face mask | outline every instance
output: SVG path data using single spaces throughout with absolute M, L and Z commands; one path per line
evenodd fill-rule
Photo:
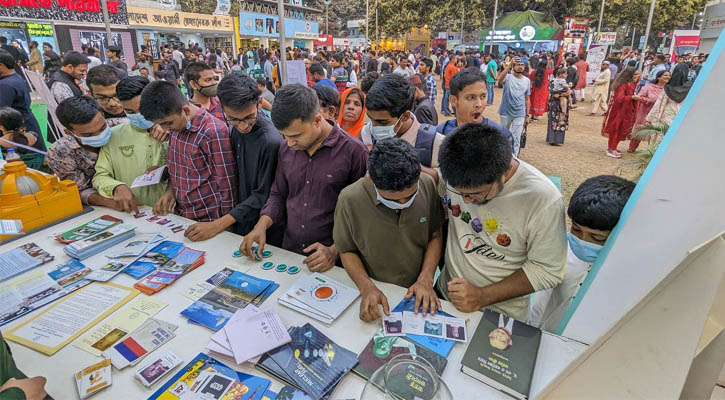
M 126 114 L 131 124 L 140 129 L 145 130 L 149 129 L 153 126 L 153 122 L 149 121 L 143 117 L 143 115 L 139 113 L 133 114 Z
M 110 127 L 106 126 L 105 130 L 99 134 L 95 136 L 89 137 L 79 137 L 82 144 L 86 146 L 98 148 L 102 147 L 107 144 L 110 139 L 111 135 L 111 131 Z
M 208 86 L 201 86 L 198 90 L 203 96 L 210 97 L 215 97 L 217 94 L 217 89 L 218 83 L 217 85 L 216 83 Z
M 191 128 L 191 121 L 185 113 L 184 115 L 187 120 L 186 127 L 185 129 L 188 130 Z
M 376 195 L 378 200 L 384 205 L 389 208 L 393 210 L 401 210 L 409 208 L 413 203 L 419 191 L 416 191 L 412 197 L 405 203 L 403 204 L 383 198 L 376 190 Z
M 593 263 L 598 256 L 603 246 L 592 243 L 583 240 L 570 233 L 567 233 L 568 243 L 572 251 L 576 257 L 585 262 L 589 263 Z
M 396 133 L 395 131 L 395 127 L 400 121 L 403 115 L 401 115 L 394 125 L 390 126 L 371 126 L 371 134 L 376 141 L 385 139 L 395 137 Z

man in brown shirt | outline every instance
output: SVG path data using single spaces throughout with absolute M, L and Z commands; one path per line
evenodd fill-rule
M 440 310 L 441 306 L 433 288 L 434 273 L 441 253 L 442 245 L 441 225 L 444 219 L 444 211 L 433 178 L 426 174 L 421 174 L 421 166 L 416 150 L 405 141 L 395 138 L 377 141 L 369 155 L 368 168 L 369 174 L 346 188 L 340 194 L 335 212 L 333 237 L 344 267 L 361 292 L 360 320 L 373 321 L 380 317 L 378 305 L 382 306 L 385 314 L 389 316 L 389 307 L 386 297 L 373 283 L 373 279 L 409 288 L 405 298 L 416 297 L 415 311 L 422 305 L 424 313 Z

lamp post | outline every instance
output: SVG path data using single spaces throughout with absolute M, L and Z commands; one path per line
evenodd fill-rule
M 366 41 L 366 45 L 369 46 L 369 0 L 366 0 L 366 36 L 365 34 Z
M 375 43 L 376 52 L 379 51 L 378 46 L 379 42 L 378 29 L 378 12 L 377 8 L 378 4 L 378 0 L 375 0 L 375 39 L 376 45 Z
M 490 47 L 489 54 L 493 54 L 494 40 L 495 32 L 496 28 L 497 10 L 498 4 L 498 0 L 496 0 L 495 3 L 494 12 L 492 22 L 491 43 Z
M 603 17 L 604 8 L 605 4 L 605 0 L 602 0 L 601 4 L 600 13 L 598 24 L 597 33 L 601 32 L 601 29 Z
M 107 48 L 113 45 L 112 39 L 112 35 L 111 30 L 107 4 L 107 0 L 101 0 L 102 9 L 105 28 L 107 39 Z
M 651 0 L 650 8 L 648 18 L 647 24 L 645 32 L 645 37 L 642 51 L 646 52 L 647 48 L 648 37 L 649 37 L 654 10 L 656 4 L 656 0 Z M 644 62 L 640 62 L 638 70 L 641 72 L 643 67 Z
M 287 82 L 286 57 L 285 34 L 285 28 L 284 5 L 284 0 L 278 0 L 278 7 L 280 27 L 279 31 L 280 39 L 280 57 L 278 65 L 278 69 L 280 81 L 280 86 L 285 85 Z

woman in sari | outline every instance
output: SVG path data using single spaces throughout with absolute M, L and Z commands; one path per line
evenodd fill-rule
M 571 90 L 566 82 L 567 74 L 567 69 L 563 67 L 558 67 L 555 71 L 554 78 L 549 85 L 551 95 L 548 100 L 548 118 L 547 135 L 546 139 L 547 143 L 553 146 L 563 145 L 565 136 L 568 127 L 568 121 L 570 106 L 571 105 L 570 98 Z
M 638 93 L 641 99 L 638 103 L 635 117 L 635 121 L 632 133 L 637 132 L 647 125 L 646 119 L 660 95 L 662 94 L 665 86 L 670 81 L 670 72 L 663 70 L 656 74 L 655 82 L 647 82 L 640 92 Z M 648 137 L 640 137 L 636 138 L 631 138 L 630 141 L 628 152 L 634 153 L 642 140 L 648 140 Z
M 547 107 L 547 103 L 549 100 L 549 75 L 553 72 L 549 69 L 547 69 L 547 59 L 545 58 L 540 59 L 534 70 L 529 74 L 529 78 L 532 84 L 531 88 L 530 103 L 531 101 L 530 112 L 532 116 L 532 120 L 536 120 L 546 112 Z
M 602 135 L 609 138 L 608 143 L 607 156 L 621 159 L 622 155 L 617 149 L 618 144 L 629 136 L 634 125 L 636 108 L 637 103 L 641 97 L 633 93 L 641 75 L 639 71 L 632 67 L 626 67 L 616 78 L 613 85 L 613 93 L 603 124 Z
M 355 87 L 346 89 L 343 93 L 340 100 L 341 110 L 339 113 L 337 121 L 341 128 L 350 135 L 356 138 L 359 136 L 364 124 L 365 112 L 365 97 L 361 89 Z

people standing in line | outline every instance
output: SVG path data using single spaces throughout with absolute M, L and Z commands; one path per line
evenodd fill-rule
M 323 85 L 327 85 L 337 90 L 337 87 L 333 81 L 327 78 L 326 71 L 320 63 L 316 63 L 311 65 L 309 70 L 315 83 L 313 86 Z
M 662 70 L 657 75 L 656 82 L 649 82 L 640 90 L 638 94 L 641 98 L 637 105 L 635 120 L 632 132 L 633 134 L 642 129 L 647 125 L 647 117 L 653 108 L 656 102 L 663 93 L 665 87 L 670 81 L 670 72 Z M 647 140 L 650 138 L 641 136 L 636 138 L 631 137 L 628 152 L 632 153 L 636 151 L 639 145 L 642 140 Z
M 611 71 L 609 67 L 609 61 L 604 60 L 601 65 L 601 70 L 594 82 L 594 86 L 592 96 L 592 103 L 593 103 L 591 111 L 588 115 L 593 116 L 601 109 L 605 114 L 607 111 L 607 106 L 609 90 L 611 79 Z
M 338 123 L 342 129 L 353 137 L 358 138 L 364 125 L 365 115 L 365 96 L 360 88 L 347 88 L 342 94 L 340 101 L 341 109 L 337 118 Z
M 579 98 L 582 102 L 586 101 L 585 95 L 586 89 L 586 73 L 589 69 L 589 65 L 586 61 L 586 53 L 582 53 L 578 55 L 579 60 L 575 64 L 577 69 L 578 79 L 577 83 L 575 87 L 576 91 L 576 96 L 579 101 Z
M 558 146 L 564 144 L 565 135 L 568 128 L 570 97 L 571 90 L 566 81 L 567 70 L 563 67 L 558 67 L 554 73 L 554 78 L 549 85 L 550 97 L 548 100 L 548 118 L 546 142 L 550 145 Z
M 520 147 L 520 138 L 524 125 L 529 123 L 531 84 L 530 80 L 524 74 L 525 64 L 518 56 L 513 58 L 513 61 L 501 71 L 498 78 L 498 82 L 503 85 L 503 91 L 502 100 L 499 110 L 500 121 L 501 125 L 512 133 L 513 145 L 513 154 L 518 155 Z M 513 73 L 509 74 L 512 69 Z
M 424 78 L 427 89 L 427 93 L 428 97 L 433 105 L 437 104 L 436 103 L 437 97 L 437 84 L 434 77 L 433 72 L 433 62 L 430 58 L 423 57 L 418 68 L 419 72 Z
M 566 80 L 572 90 L 572 104 L 571 108 L 574 109 L 576 108 L 575 104 L 577 103 L 576 91 L 575 88 L 578 82 L 578 74 L 577 69 L 575 65 L 578 59 L 571 57 L 566 59 L 567 72 L 567 76 Z
M 77 83 L 83 80 L 88 70 L 88 65 L 90 61 L 84 54 L 74 51 L 69 51 L 64 55 L 61 68 L 54 73 L 49 80 L 48 85 L 54 98 L 58 104 L 67 98 L 75 96 L 82 96 L 84 92 Z
M 51 50 L 45 50 L 43 53 L 44 66 L 43 71 L 43 77 L 46 82 L 49 82 L 54 73 L 62 69 L 61 60 L 57 53 Z
M 549 90 L 549 76 L 554 72 L 547 68 L 547 62 L 546 58 L 540 58 L 534 70 L 529 75 L 529 79 L 532 83 L 530 101 L 531 103 L 530 112 L 532 120 L 538 120 L 538 118 L 546 113 L 550 95 Z
M 485 68 L 486 83 L 487 97 L 487 105 L 492 105 L 494 100 L 494 90 L 497 74 L 498 69 L 498 65 L 496 61 L 490 54 L 486 54 L 484 59 L 485 63 L 481 65 L 482 70 Z
M 168 82 L 174 83 L 178 86 L 181 77 L 181 73 L 179 67 L 173 59 L 172 51 L 165 51 L 163 54 L 163 58 L 161 62 L 159 62 L 157 72 L 157 77 Z M 190 89 L 188 85 L 186 89 Z
M 634 94 L 636 86 L 639 82 L 640 74 L 637 70 L 632 67 L 626 67 L 615 80 L 612 91 L 614 93 L 609 105 L 603 124 L 602 131 L 602 135 L 609 138 L 608 143 L 607 156 L 620 159 L 622 155 L 617 149 L 619 142 L 626 140 L 631 133 L 635 120 L 635 115 L 637 103 L 640 99 L 640 96 Z
M 19 76 L 22 76 L 22 68 L 20 65 L 19 61 L 22 57 L 20 51 L 14 46 L 8 43 L 8 39 L 4 36 L 0 36 L 0 49 L 4 50 L 11 54 L 11 55 L 16 62 L 14 68 L 16 72 Z
M 414 113 L 419 122 L 423 124 L 428 124 L 436 126 L 438 125 L 438 114 L 436 111 L 435 106 L 428 97 L 427 88 L 423 78 L 421 74 L 417 74 L 408 79 L 411 84 L 415 89 L 415 96 Z
M 663 70 L 667 70 L 666 61 L 665 55 L 661 53 L 657 53 L 654 57 L 653 62 L 649 70 L 647 77 L 647 81 L 654 81 L 658 73 Z
M 124 77 L 128 75 L 128 66 L 125 62 L 121 60 L 120 55 L 121 57 L 121 48 L 117 46 L 109 46 L 106 51 L 106 55 L 108 58 L 108 64 L 113 66 L 119 69 L 124 75 Z
M 691 84 L 687 84 L 682 86 L 675 86 L 667 84 L 652 108 L 649 114 L 646 118 L 647 122 L 655 126 L 662 127 L 666 127 L 672 124 L 674 118 L 678 112 L 691 87 Z
M 88 69 L 90 70 L 90 69 L 103 64 L 103 63 L 100 58 L 96 57 L 95 55 L 97 51 L 97 49 L 92 46 L 89 46 L 86 50 L 85 54 L 86 56 L 90 61 L 88 65 Z
M 272 60 L 272 55 L 271 53 L 269 54 L 265 54 L 263 68 L 265 76 L 268 82 L 274 82 L 273 77 L 273 72 L 274 66 Z
M 397 74 L 403 77 L 403 78 L 407 79 L 414 75 L 415 73 L 414 69 L 409 64 L 409 59 L 405 58 L 406 57 L 401 57 L 399 66 L 392 72 Z
M 690 73 L 689 64 L 685 60 L 684 55 L 681 54 L 676 56 L 677 64 L 672 68 L 670 81 L 672 86 L 684 86 L 685 82 L 689 80 L 689 71 Z
M 171 47 L 173 48 L 172 55 L 172 59 L 176 62 L 178 67 L 181 68 L 183 61 L 184 57 L 184 53 L 179 49 L 184 47 L 182 43 L 182 47 L 178 44 L 175 44 Z
M 40 126 L 30 108 L 32 100 L 30 94 L 30 89 L 24 78 L 15 72 L 16 61 L 10 53 L 0 50 L 0 107 L 11 107 L 22 114 L 26 131 L 31 132 L 36 136 L 36 141 L 32 146 L 39 150 L 45 150 L 46 146 L 41 134 Z

